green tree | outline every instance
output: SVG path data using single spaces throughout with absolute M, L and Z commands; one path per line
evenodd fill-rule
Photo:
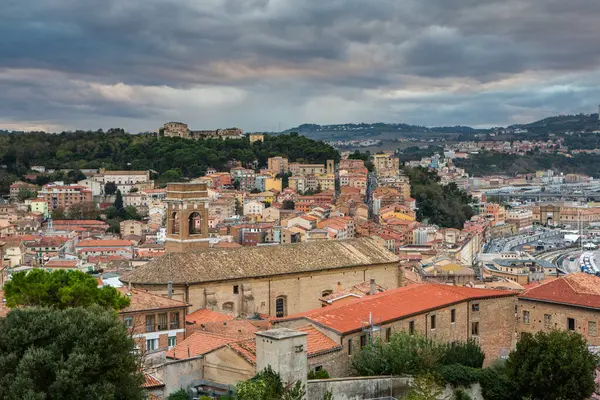
M 67 219 L 66 213 L 64 208 L 60 207 L 58 207 L 51 211 L 51 213 L 52 219 L 57 220 L 62 220 Z
M 282 209 L 287 210 L 293 210 L 295 206 L 295 205 L 294 201 L 290 200 L 284 200 L 282 204 Z
M 117 191 L 117 186 L 115 182 L 107 182 L 104 187 L 104 192 L 107 196 L 115 194 Z
M 34 198 L 36 197 L 36 193 L 30 189 L 22 188 L 18 191 L 17 198 L 20 202 L 22 202 L 28 199 Z
M 445 345 L 444 353 L 440 361 L 442 364 L 447 365 L 458 364 L 474 368 L 481 368 L 485 358 L 485 354 L 482 350 L 481 347 L 471 340 L 464 342 L 458 342 Z
M 241 185 L 239 179 L 235 179 L 233 182 L 233 187 L 235 190 L 239 190 Z
M 128 206 L 124 208 L 123 219 L 126 220 L 140 220 L 142 219 L 141 215 L 139 215 L 135 206 Z
M 113 205 L 117 212 L 120 217 L 123 217 L 125 213 L 123 198 L 120 190 L 117 190 L 116 195 L 115 201 L 114 201 Z
M 99 218 L 100 211 L 94 202 L 82 202 L 73 204 L 66 210 L 66 215 L 68 219 L 95 219 Z
M 373 346 L 367 346 L 352 358 L 352 365 L 355 371 L 360 375 L 366 376 L 385 375 L 402 375 L 406 374 L 419 375 L 433 371 L 443 356 L 444 347 L 424 337 L 417 335 L 411 335 L 407 332 L 402 331 L 393 334 L 388 342 L 383 342 L 379 339 L 375 340 Z
M 548 333 L 540 332 L 534 335 L 524 333 L 519 341 L 515 350 L 510 353 L 506 366 L 506 373 L 509 379 L 515 382 L 518 393 L 522 396 L 529 396 L 534 400 L 581 400 L 589 398 L 595 390 L 595 373 L 598 363 L 598 357 L 589 351 L 585 339 L 580 334 L 556 330 Z
M 105 308 L 111 308 L 117 310 L 127 307 L 130 303 L 130 299 L 122 295 L 113 287 L 106 286 L 99 288 L 95 278 L 80 271 L 68 271 L 60 270 L 49 272 L 43 269 L 35 269 L 29 272 L 19 272 L 12 275 L 12 279 L 5 284 L 4 290 L 7 306 L 12 308 L 23 306 L 39 306 L 63 309 L 71 307 L 89 307 L 93 305 L 98 305 Z
M 74 308 L 63 310 L 40 308 L 14 309 L 0 323 L 0 398 L 8 400 L 37 399 L 58 400 L 103 399 L 128 400 L 140 400 L 144 398 L 139 360 L 134 351 L 134 343 L 125 327 L 114 312 L 96 306 L 91 308 Z

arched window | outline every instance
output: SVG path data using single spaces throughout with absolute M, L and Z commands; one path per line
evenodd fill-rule
M 180 230 L 178 214 L 177 212 L 173 212 L 171 215 L 171 234 L 179 234 Z
M 198 234 L 202 234 L 202 219 L 201 215 L 197 212 L 194 212 L 189 215 L 189 221 L 188 219 L 189 227 L 189 234 L 191 235 Z
M 234 303 L 232 302 L 225 302 L 224 304 L 223 302 L 222 308 L 223 312 L 228 313 L 233 313 L 234 311 Z
M 280 318 L 285 316 L 286 314 L 286 300 L 285 296 L 280 296 L 276 298 L 275 306 L 276 316 L 276 317 Z

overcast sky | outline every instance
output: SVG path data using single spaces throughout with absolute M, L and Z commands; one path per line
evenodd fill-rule
M 585 0 L 105 0 L 3 0 L 0 13 L 0 128 L 53 130 L 122 127 L 132 132 L 158 129 L 165 121 L 186 121 L 193 130 L 237 126 L 247 131 L 278 130 L 304 123 L 401 122 L 428 125 L 453 125 L 492 126 L 526 122 L 561 113 L 595 113 L 600 99 L 600 1 Z

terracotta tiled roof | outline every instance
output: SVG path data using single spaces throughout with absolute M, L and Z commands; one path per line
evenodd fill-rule
M 320 299 L 322 301 L 331 302 L 337 299 L 351 295 L 355 295 L 355 297 L 362 297 L 368 294 L 370 290 L 370 282 L 366 281 L 332 294 L 325 296 Z M 387 289 L 380 285 L 376 284 L 375 285 L 378 293 L 383 292 Z
M 331 352 L 341 350 L 342 346 L 338 344 L 314 327 L 312 326 L 307 326 L 296 329 L 300 331 L 307 333 L 307 354 L 308 358 L 314 357 Z M 231 343 L 228 346 L 252 365 L 256 365 L 256 338 L 251 338 Z
M 128 296 L 132 303 L 127 307 L 119 311 L 120 314 L 124 313 L 148 310 L 161 309 L 180 308 L 189 306 L 184 302 L 183 302 L 153 294 L 144 290 L 136 289 L 129 290 L 126 286 L 125 287 L 117 288 L 121 293 Z
M 256 338 L 249 339 L 237 342 L 231 343 L 230 342 L 229 347 L 241 356 L 252 365 L 256 367 L 256 340 Z
M 334 351 L 341 350 L 342 346 L 331 339 L 313 326 L 305 326 L 307 327 L 298 328 L 297 330 L 307 333 L 307 353 L 308 357 L 312 357 L 326 353 Z
M 205 354 L 215 350 L 233 342 L 239 341 L 239 338 L 234 338 L 216 334 L 205 332 L 197 331 L 171 349 L 166 352 L 166 357 L 173 359 L 183 359 Z
M 53 220 L 53 224 L 54 226 L 59 225 L 96 225 L 100 226 L 109 225 L 105 223 L 106 222 L 95 220 Z
M 520 295 L 519 298 L 526 299 L 553 302 L 589 308 L 600 309 L 600 278 L 590 274 L 582 273 L 572 274 L 556 279 L 544 284 L 530 288 Z
M 132 242 L 128 240 L 83 240 L 78 243 L 76 247 L 107 247 L 128 246 L 132 246 Z
M 44 267 L 49 268 L 73 268 L 77 267 L 78 260 L 49 260 L 44 266 Z
M 144 373 L 144 381 L 142 385 L 142 387 L 147 389 L 152 388 L 156 388 L 165 386 L 165 384 L 161 381 L 152 375 L 148 373 Z
M 236 338 L 237 340 L 250 338 L 254 336 L 258 329 L 253 323 L 248 320 L 228 320 L 230 321 L 206 322 L 194 325 L 193 330 L 198 331 Z
M 279 319 L 283 320 L 290 320 L 303 318 L 329 328 L 341 334 L 354 332 L 362 329 L 364 321 L 368 321 L 371 314 L 376 323 L 383 323 L 400 319 L 461 302 L 472 300 L 497 297 L 516 296 L 515 292 L 486 289 L 480 289 L 433 284 L 416 284 L 390 290 L 377 294 L 363 297 L 351 303 L 325 307 Z
M 207 282 L 243 278 L 278 275 L 343 268 L 355 266 L 398 263 L 398 258 L 370 238 L 360 238 L 335 241 L 320 241 L 274 246 L 261 246 L 230 249 L 200 249 L 196 251 L 184 253 L 169 253 L 142 266 L 122 276 L 122 280 L 126 282 L 152 284 L 166 284 L 171 280 L 174 284 Z
M 190 314 L 187 315 L 185 319 L 187 323 L 194 324 L 198 324 L 210 322 L 221 322 L 233 320 L 234 316 L 227 314 L 219 312 L 206 309 L 199 309 Z

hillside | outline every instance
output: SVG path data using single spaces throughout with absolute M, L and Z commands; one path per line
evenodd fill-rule
M 600 130 L 600 121 L 598 118 L 598 114 L 579 114 L 577 115 L 566 115 L 549 117 L 541 120 L 526 124 L 509 126 L 509 128 L 517 128 L 526 129 L 531 132 L 538 133 L 555 133 L 591 131 Z
M 259 166 L 266 165 L 268 157 L 280 155 L 288 157 L 291 161 L 323 163 L 328 159 L 339 160 L 339 153 L 329 145 L 297 134 L 282 135 L 274 136 L 265 134 L 265 141 L 250 144 L 248 139 L 209 139 L 196 141 L 177 138 L 158 138 L 154 135 L 131 135 L 120 129 L 112 129 L 106 132 L 91 131 L 64 132 L 59 134 L 29 133 L 0 135 L 0 164 L 6 165 L 6 169 L 0 169 L 0 193 L 6 193 L 8 184 L 29 172 L 31 166 L 40 165 L 54 169 L 96 169 L 101 167 L 114 170 L 155 170 L 159 181 L 176 180 L 201 176 L 209 168 L 220 170 L 227 170 L 229 160 L 238 160 L 245 166 L 254 167 L 254 161 Z M 60 175 L 52 178 L 61 179 Z

